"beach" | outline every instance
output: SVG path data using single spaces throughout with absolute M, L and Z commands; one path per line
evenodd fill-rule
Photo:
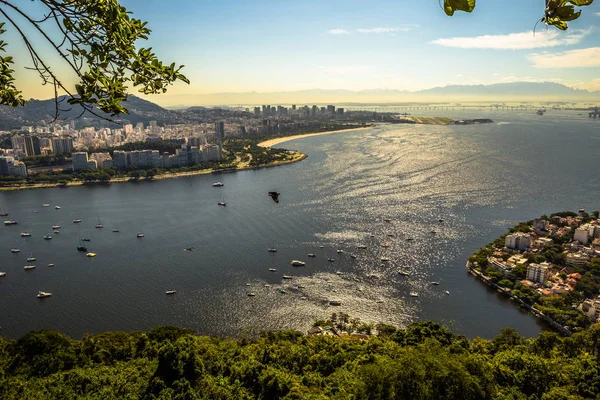
M 314 133 L 304 134 L 282 137 L 271 139 L 264 141 L 258 144 L 258 146 L 263 147 L 272 147 L 285 142 L 297 139 L 308 137 L 324 135 L 339 133 L 353 131 L 364 130 L 372 128 L 370 127 L 365 127 L 346 129 L 331 131 L 320 132 Z

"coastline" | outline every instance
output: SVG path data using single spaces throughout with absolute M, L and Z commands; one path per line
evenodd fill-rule
M 363 127 L 346 129 L 320 132 L 294 135 L 290 136 L 275 138 L 264 141 L 258 144 L 258 146 L 263 147 L 272 147 L 285 142 L 306 137 L 310 137 L 339 133 L 354 131 L 364 130 L 372 128 L 372 126 L 367 127 Z
M 105 185 L 115 183 L 130 183 L 149 182 L 157 180 L 170 179 L 209 174 L 216 173 L 232 172 L 248 170 L 255 170 L 265 168 L 269 168 L 291 164 L 302 161 L 308 157 L 305 153 L 296 152 L 294 159 L 283 161 L 279 161 L 259 166 L 242 166 L 233 170 L 216 171 L 211 169 L 207 169 L 195 171 L 172 173 L 168 173 L 154 176 L 151 180 L 146 178 L 135 180 L 129 177 L 124 177 L 114 178 L 106 182 L 98 182 L 72 181 L 67 183 L 66 187 L 73 187 L 85 185 Z M 39 184 L 0 187 L 0 191 L 30 190 L 31 189 L 58 188 L 55 183 L 37 183 Z
M 309 156 L 296 151 L 295 157 L 291 160 L 281 161 L 259 166 L 252 167 L 247 165 L 243 165 L 233 170 L 221 171 L 215 171 L 211 169 L 176 173 L 167 173 L 155 176 L 151 179 L 141 179 L 135 180 L 129 177 L 124 177 L 114 178 L 106 182 L 99 182 L 71 181 L 66 184 L 66 187 L 72 187 L 86 185 L 100 185 L 116 183 L 133 182 L 139 182 L 178 178 L 224 172 L 233 172 L 247 170 L 254 170 L 264 168 L 268 168 L 291 164 L 302 161 Z M 370 127 L 363 127 L 321 132 L 310 133 L 270 139 L 259 143 L 258 146 L 268 148 L 284 142 L 301 138 L 353 131 L 369 129 Z M 0 191 L 7 191 L 37 189 L 50 188 L 56 188 L 58 184 L 52 183 L 35 183 L 37 184 L 0 187 Z

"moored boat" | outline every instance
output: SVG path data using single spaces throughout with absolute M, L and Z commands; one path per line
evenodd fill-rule
M 90 252 L 86 254 L 86 256 L 92 258 L 92 257 L 96 257 L 96 253 L 95 253 Z
M 166 296 L 167 295 L 171 295 L 176 294 L 176 291 L 174 290 L 169 290 L 165 291 Z
M 35 269 L 37 267 L 34 265 L 26 265 L 25 267 L 24 265 L 24 270 L 26 270 L 26 271 Z
M 211 185 L 214 187 L 220 187 L 224 186 L 224 183 L 223 183 L 219 181 L 220 182 L 216 182 Z
M 305 266 L 305 262 L 298 260 L 293 260 L 291 263 L 292 266 Z
M 51 297 L 53 294 L 49 292 L 38 291 L 37 298 L 42 298 Z
M 11 253 L 19 253 L 20 251 L 20 249 L 16 248 L 12 248 L 11 251 Z
M 288 275 L 283 275 L 283 279 L 285 279 L 289 280 L 293 279 L 293 277 Z

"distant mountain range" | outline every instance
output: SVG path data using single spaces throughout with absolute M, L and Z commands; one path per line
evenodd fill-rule
M 55 111 L 55 99 L 43 100 L 30 99 L 24 107 L 13 108 L 6 106 L 0 106 L 0 130 L 7 130 L 18 129 L 23 126 L 37 125 L 52 121 Z M 122 104 L 129 110 L 129 114 L 122 115 L 112 120 L 135 124 L 141 122 L 148 124 L 150 120 L 155 120 L 160 124 L 185 122 L 186 120 L 182 113 L 165 109 L 151 102 L 135 96 L 129 96 L 128 100 Z M 58 123 L 65 124 L 77 118 L 77 127 L 82 128 L 88 126 L 108 126 L 113 127 L 117 125 L 88 113 L 79 118 L 82 109 L 78 106 L 71 106 L 62 101 L 60 116 Z M 109 115 L 96 110 L 100 114 L 110 119 Z M 65 99 L 61 97 L 60 101 Z
M 153 120 L 160 125 L 202 121 L 202 117 L 192 106 L 214 106 L 278 104 L 312 105 L 335 104 L 339 106 L 365 104 L 407 104 L 445 102 L 530 102 L 579 103 L 600 104 L 600 91 L 593 92 L 571 88 L 561 84 L 549 82 L 536 83 L 528 82 L 518 82 L 487 85 L 455 85 L 412 92 L 399 90 L 381 89 L 357 91 L 343 90 L 324 90 L 320 89 L 299 91 L 264 93 L 251 92 L 247 93 L 225 93 L 190 95 L 166 95 L 147 97 L 169 107 L 177 106 L 188 111 L 166 109 L 150 101 L 131 95 L 124 104 L 130 114 L 120 116 L 118 121 L 135 124 L 142 121 L 146 125 Z M 55 107 L 54 100 L 36 100 L 32 99 L 23 107 L 13 108 L 6 106 L 0 106 L 0 130 L 9 130 L 18 129 L 23 126 L 38 125 L 52 121 Z M 89 126 L 118 126 L 88 113 L 77 119 L 77 128 Z M 77 106 L 69 106 L 65 102 L 61 109 L 69 109 L 60 113 L 60 122 L 66 124 L 80 115 L 81 109 Z
M 156 101 L 166 107 L 201 105 L 246 105 L 277 104 L 313 104 L 334 103 L 339 105 L 357 103 L 363 104 L 368 103 L 405 103 L 428 102 L 488 102 L 492 101 L 515 102 L 525 101 L 532 102 L 579 102 L 600 101 L 600 91 L 591 92 L 586 90 L 575 89 L 561 84 L 550 82 L 517 82 L 486 85 L 453 85 L 412 92 L 403 90 L 381 89 L 356 91 L 344 90 L 326 90 L 320 89 L 264 93 L 255 92 L 237 93 L 223 93 L 188 95 L 163 95 L 156 97 Z

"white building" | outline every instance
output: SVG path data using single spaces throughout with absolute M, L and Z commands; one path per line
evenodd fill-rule
M 591 258 L 585 254 L 579 253 L 568 253 L 566 257 L 566 264 L 569 266 L 585 266 L 589 260 Z
M 527 270 L 526 279 L 533 282 L 538 282 L 543 284 L 547 281 L 549 269 L 549 263 L 538 264 L 532 263 Z
M 574 236 L 574 240 L 576 240 L 582 244 L 586 245 L 587 243 L 588 245 L 589 237 L 589 226 L 581 226 L 575 230 Z
M 510 249 L 525 250 L 531 245 L 531 237 L 528 233 L 517 232 L 507 236 L 505 242 L 505 246 Z

